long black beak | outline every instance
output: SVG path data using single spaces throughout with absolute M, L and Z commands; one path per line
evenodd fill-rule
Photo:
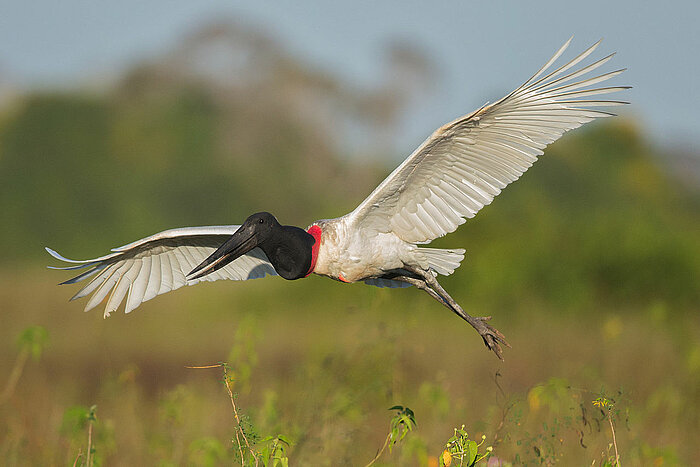
M 258 246 L 258 241 L 256 233 L 245 226 L 241 226 L 227 241 L 199 265 L 187 274 L 187 279 L 192 280 L 202 277 L 224 267 L 236 259 Z

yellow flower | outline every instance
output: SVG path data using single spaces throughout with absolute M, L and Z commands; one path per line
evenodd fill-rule
M 452 457 L 451 453 L 447 450 L 444 450 L 442 454 L 442 459 L 445 466 L 448 467 L 451 465 Z
M 604 397 L 600 397 L 592 401 L 593 405 L 597 407 L 603 408 L 607 408 L 609 404 L 609 401 Z

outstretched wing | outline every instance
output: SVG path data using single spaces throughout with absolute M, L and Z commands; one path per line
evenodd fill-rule
M 598 99 L 599 95 L 620 91 L 629 87 L 593 87 L 598 84 L 621 73 L 624 69 L 580 79 L 610 60 L 614 53 L 576 71 L 569 71 L 592 53 L 600 41 L 561 67 L 547 72 L 570 43 L 570 38 L 539 71 L 522 85 L 502 99 L 439 128 L 396 169 L 348 216 L 357 228 L 372 229 L 378 232 L 393 232 L 406 242 L 425 243 L 451 232 L 493 200 L 505 186 L 519 178 L 537 159 L 545 147 L 566 132 L 599 117 L 606 117 L 614 114 L 595 109 L 599 107 L 619 105 L 625 102 Z
M 74 266 L 49 268 L 69 270 L 87 269 L 79 275 L 61 284 L 72 284 L 92 276 L 92 280 L 73 296 L 72 301 L 92 294 L 85 307 L 85 311 L 92 309 L 109 296 L 104 313 L 105 317 L 116 310 L 126 296 L 125 313 L 130 312 L 144 302 L 156 296 L 187 285 L 193 285 L 201 281 L 213 281 L 222 279 L 237 280 L 246 280 L 277 274 L 262 250 L 256 248 L 215 272 L 197 279 L 187 279 L 186 275 L 225 242 L 240 226 L 226 226 L 194 227 L 167 230 L 118 248 L 113 249 L 112 253 L 95 259 L 79 261 L 67 259 L 49 248 L 45 248 L 53 257 L 62 261 L 75 264 Z

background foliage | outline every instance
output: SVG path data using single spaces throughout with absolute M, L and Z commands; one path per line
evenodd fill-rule
M 697 442 L 700 399 L 700 213 L 697 187 L 684 185 L 666 170 L 666 150 L 651 146 L 633 120 L 620 118 L 576 131 L 555 144 L 527 174 L 458 231 L 435 243 L 468 249 L 464 265 L 443 284 L 471 314 L 488 314 L 513 345 L 502 364 L 486 352 L 476 334 L 417 291 L 348 286 L 316 278 L 290 283 L 275 278 L 243 284 L 219 283 L 178 291 L 143 305 L 132 315 L 102 320 L 100 312 L 82 316 L 79 303 L 65 303 L 72 291 L 54 286 L 65 276 L 44 270 L 46 244 L 71 258 L 95 257 L 116 246 L 173 226 L 237 223 L 257 210 L 273 211 L 283 223 L 305 226 L 317 218 L 340 216 L 351 209 L 392 169 L 381 142 L 401 109 L 406 90 L 348 90 L 339 79 L 302 67 L 266 38 L 219 26 L 192 37 L 169 55 L 138 65 L 107 91 L 40 92 L 25 97 L 0 114 L 0 207 L 4 217 L 0 234 L 0 300 L 3 316 L 0 331 L 0 375 L 11 375 L 21 363 L 22 377 L 0 407 L 0 457 L 15 463 L 72 464 L 84 439 L 84 409 L 97 403 L 100 417 L 95 422 L 95 461 L 111 464 L 149 463 L 215 465 L 231 458 L 233 427 L 225 395 L 215 376 L 183 368 L 226 360 L 230 363 L 240 406 L 260 435 L 285 433 L 292 464 L 351 465 L 370 461 L 385 440 L 386 408 L 399 404 L 410 406 L 418 425 L 381 463 L 435 465 L 454 427 L 464 424 L 476 440 L 484 433 L 496 459 L 524 464 L 603 458 L 611 440 L 591 401 L 604 391 L 617 397 L 620 457 L 628 463 L 691 464 L 700 462 Z M 196 62 L 203 50 L 222 39 L 253 54 L 243 73 L 225 74 Z M 344 134 L 369 125 L 378 132 L 376 152 L 354 160 L 342 152 Z M 15 345 L 16 337 L 29 325 L 40 325 L 50 336 L 40 360 L 28 360 L 29 351 Z M 420 77 L 425 65 L 414 56 L 412 70 Z

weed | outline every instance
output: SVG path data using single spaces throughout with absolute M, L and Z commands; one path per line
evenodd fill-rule
M 613 409 L 615 405 L 615 401 L 604 396 L 600 396 L 592 401 L 593 405 L 601 409 L 604 418 L 608 420 L 612 437 L 612 443 L 615 452 L 614 461 L 610 464 L 614 467 L 621 467 L 620 460 L 613 421 Z
M 286 448 L 292 445 L 289 439 L 279 433 L 277 436 L 268 436 L 258 441 L 257 446 L 260 446 L 259 454 L 264 466 L 267 467 L 288 467 L 289 463 L 287 455 Z
M 235 451 L 238 455 L 241 465 L 258 466 L 262 463 L 263 467 L 288 467 L 286 448 L 292 445 L 291 441 L 283 435 L 269 436 L 258 439 L 253 426 L 245 416 L 240 413 L 236 403 L 237 394 L 232 391 L 234 380 L 231 368 L 227 362 L 221 362 L 213 365 L 201 366 L 190 366 L 186 368 L 199 369 L 222 368 L 223 372 L 223 381 L 231 402 L 233 417 L 235 421 L 233 442 Z
M 95 455 L 98 453 L 95 447 L 94 426 L 97 421 L 96 413 L 97 409 L 97 405 L 93 405 L 89 408 L 80 406 L 72 407 L 65 412 L 63 419 L 63 431 L 71 436 L 74 440 L 85 435 L 84 431 L 87 430 L 87 446 L 84 453 L 82 447 L 78 447 L 78 453 L 73 462 L 73 466 L 88 467 L 101 464 L 101 459 Z
M 416 426 L 415 417 L 414 412 L 409 408 L 398 405 L 390 408 L 389 410 L 396 410 L 396 412 L 390 423 L 390 429 L 383 445 L 372 460 L 365 466 L 368 467 L 374 464 L 388 447 L 391 454 L 393 446 L 402 441 L 410 431 L 412 431 Z
M 486 438 L 483 434 L 479 443 L 469 439 L 469 435 L 465 430 L 465 424 L 460 427 L 454 429 L 454 434 L 448 441 L 440 457 L 440 466 L 450 467 L 455 459 L 459 461 L 459 467 L 472 467 L 489 456 L 494 449 L 490 446 L 486 447 L 484 453 L 478 453 L 479 449 L 485 442 Z

